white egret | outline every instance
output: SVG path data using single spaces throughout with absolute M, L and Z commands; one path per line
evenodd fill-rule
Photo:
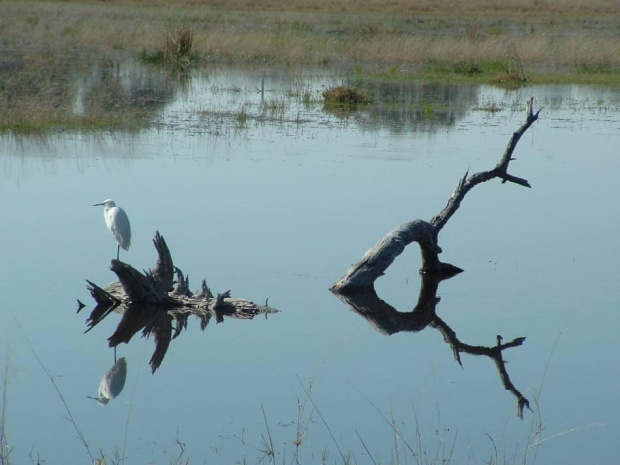
M 118 243 L 117 254 L 117 261 L 119 258 L 120 250 L 121 246 L 126 252 L 129 249 L 131 241 L 131 229 L 128 216 L 122 208 L 117 206 L 113 200 L 108 199 L 101 203 L 95 204 L 92 206 L 104 206 L 104 215 L 106 226 Z
M 106 373 L 102 378 L 99 386 L 98 397 L 88 397 L 94 399 L 101 405 L 105 405 L 112 399 L 118 396 L 124 387 L 126 379 L 127 369 L 127 363 L 125 358 L 121 357 Z

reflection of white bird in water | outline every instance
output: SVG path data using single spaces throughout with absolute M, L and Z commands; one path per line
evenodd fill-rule
M 105 405 L 112 399 L 118 396 L 121 392 L 125 384 L 127 371 L 127 364 L 125 358 L 122 356 L 102 378 L 99 386 L 98 397 L 91 397 L 89 398 L 97 400 L 100 405 Z
M 92 206 L 104 206 L 104 215 L 106 226 L 118 243 L 117 254 L 117 259 L 118 261 L 121 246 L 126 251 L 129 249 L 131 241 L 131 229 L 129 220 L 127 215 L 123 209 L 117 206 L 113 200 L 108 199 L 101 203 L 95 204 Z

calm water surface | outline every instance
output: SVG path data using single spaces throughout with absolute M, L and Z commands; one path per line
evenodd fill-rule
M 619 456 L 620 412 L 616 405 L 620 382 L 619 252 L 620 92 L 616 89 L 573 86 L 533 87 L 512 91 L 487 86 L 413 83 L 375 86 L 372 90 L 385 104 L 348 115 L 322 108 L 318 102 L 322 88 L 341 81 L 316 73 L 221 72 L 198 74 L 168 91 L 156 115 L 156 128 L 136 134 L 79 134 L 63 132 L 44 137 L 3 137 L 0 152 L 3 225 L 0 234 L 3 250 L 2 366 L 6 366 L 5 433 L 13 463 L 83 463 L 90 460 L 55 389 L 32 351 L 50 372 L 94 455 L 126 456 L 126 463 L 173 464 L 180 457 L 199 463 L 270 463 L 264 452 L 271 437 L 277 463 L 307 463 L 344 463 L 342 454 L 358 463 L 497 463 L 614 464 Z M 499 334 L 506 340 L 527 336 L 524 345 L 503 352 L 513 384 L 532 402 L 522 421 L 516 417 L 516 399 L 504 389 L 492 360 L 461 353 L 462 368 L 436 329 L 384 336 L 327 291 L 331 284 L 386 232 L 413 218 L 429 219 L 443 207 L 463 173 L 493 168 L 512 134 L 524 120 L 525 101 L 532 95 L 544 108 L 540 119 L 522 138 L 509 171 L 530 181 L 533 189 L 491 181 L 474 189 L 440 235 L 443 259 L 467 271 L 439 285 L 437 312 L 465 344 L 493 346 Z M 100 378 L 114 361 L 106 342 L 119 321 L 115 313 L 86 335 L 84 321 L 92 305 L 85 278 L 103 286 L 116 278 L 108 268 L 117 246 L 104 228 L 102 210 L 90 206 L 111 197 L 126 209 L 132 222 L 133 246 L 120 257 L 139 270 L 153 268 L 157 257 L 151 241 L 157 229 L 165 236 L 176 265 L 189 275 L 193 290 L 204 277 L 212 289 L 276 307 L 281 313 L 248 321 L 227 320 L 202 332 L 196 320 L 172 343 L 160 369 L 152 376 L 148 364 L 155 343 L 137 336 L 117 351 L 129 361 L 126 389 L 104 408 L 86 397 L 96 395 Z M 378 296 L 401 311 L 412 311 L 420 291 L 419 252 L 413 243 L 377 283 Z M 76 298 L 88 305 L 76 316 Z M 299 430 L 302 441 L 298 450 L 294 444 Z M 310 385 L 312 402 L 304 401 Z

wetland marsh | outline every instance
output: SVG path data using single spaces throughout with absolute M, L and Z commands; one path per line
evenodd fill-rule
M 311 11 L 311 4 L 297 1 L 295 11 L 250 11 L 251 4 L 237 0 L 231 12 L 218 3 L 189 2 L 173 10 L 167 2 L 3 2 L 1 82 L 0 190 L 3 200 L 3 310 L 0 314 L 3 384 L 0 441 L 2 463 L 234 463 L 383 463 L 616 464 L 620 416 L 615 404 L 618 385 L 618 249 L 614 246 L 620 224 L 612 213 L 619 203 L 620 89 L 617 84 L 617 58 L 606 47 L 618 42 L 611 3 L 595 2 L 585 17 L 578 1 L 558 15 L 559 2 L 532 3 L 533 10 L 492 10 L 487 3 L 463 3 L 485 33 L 474 40 L 496 60 L 487 31 L 501 14 L 520 19 L 525 30 L 553 12 L 559 38 L 561 21 L 582 25 L 583 44 L 605 43 L 596 59 L 593 52 L 533 59 L 517 46 L 528 81 L 497 84 L 498 72 L 482 66 L 482 73 L 429 72 L 430 38 L 421 41 L 421 59 L 394 60 L 394 51 L 409 56 L 407 21 L 381 2 L 339 3 L 345 12 Z M 514 397 L 504 389 L 492 361 L 463 353 L 460 366 L 440 333 L 431 328 L 386 336 L 327 291 L 340 275 L 390 229 L 416 218 L 429 219 L 443 207 L 464 173 L 493 168 L 521 122 L 530 96 L 542 115 L 519 143 L 510 171 L 531 181 L 532 189 L 493 181 L 475 188 L 441 233 L 442 258 L 466 270 L 439 286 L 437 313 L 467 344 L 491 346 L 498 339 L 528 338 L 504 354 L 512 381 L 532 403 L 522 419 L 516 417 Z M 111 197 L 126 210 L 132 222 L 132 247 L 120 257 L 138 269 L 152 268 L 157 256 L 151 240 L 159 229 L 195 291 L 204 277 L 214 292 L 226 292 L 275 307 L 282 312 L 246 321 L 228 319 L 200 330 L 200 322 L 190 320 L 154 376 L 148 367 L 154 340 L 137 337 L 117 349 L 128 365 L 126 388 L 103 408 L 91 399 L 114 357 L 106 342 L 120 319 L 114 313 L 86 335 L 85 318 L 93 303 L 84 280 L 104 284 L 116 278 L 108 267 L 117 250 L 94 203 Z M 420 290 L 419 253 L 414 243 L 375 286 L 379 297 L 404 313 L 415 307 Z M 190 22 L 193 45 L 187 59 L 171 64 L 150 61 L 170 42 L 167 34 Z M 373 99 L 352 108 L 325 105 L 323 91 L 343 84 L 362 89 Z M 412 11 L 409 27 L 439 27 L 441 10 Z M 465 26 L 459 35 L 439 40 L 469 42 Z M 605 65 L 577 73 L 578 62 Z M 457 50 L 442 66 L 453 66 L 463 55 Z M 503 21 L 500 42 L 514 29 Z M 88 306 L 76 315 L 76 298 Z M 569 83 L 538 84 L 552 77 Z M 420 4 L 442 8 L 442 1 Z

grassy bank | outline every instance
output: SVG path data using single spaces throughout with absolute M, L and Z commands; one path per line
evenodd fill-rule
M 240 0 L 223 1 L 187 0 L 173 4 L 170 0 L 122 0 L 101 3 L 73 2 L 0 1 L 0 29 L 2 48 L 32 54 L 51 53 L 56 55 L 94 53 L 135 57 L 143 53 L 151 55 L 161 51 L 170 32 L 182 27 L 190 28 L 193 34 L 194 58 L 205 63 L 275 63 L 324 65 L 349 69 L 359 64 L 370 72 L 395 70 L 405 75 L 458 73 L 481 75 L 508 70 L 517 55 L 528 75 L 548 74 L 579 75 L 605 74 L 617 78 L 620 62 L 617 52 L 620 48 L 618 7 L 613 2 L 580 0 L 532 2 L 465 0 L 455 9 L 445 0 L 416 2 L 415 8 L 403 0 L 321 2 L 295 1 L 290 3 Z
M 610 0 L 460 0 L 456 3 L 452 0 L 418 0 L 414 2 L 407 0 L 248 0 L 105 0 L 118 5 L 154 6 L 163 7 L 185 7 L 208 8 L 214 10 L 243 11 L 253 11 L 331 13 L 369 13 L 416 14 L 423 13 L 458 14 L 467 12 L 481 14 L 501 12 L 522 14 L 541 13 L 545 14 L 586 13 L 613 14 L 618 13 L 619 7 Z M 65 3 L 88 3 L 83 0 L 64 0 Z
M 178 0 L 122 0 L 101 2 L 21 0 L 0 2 L 0 130 L 46 130 L 52 128 L 138 128 L 144 125 L 171 90 L 165 86 L 147 93 L 124 90 L 108 78 L 104 87 L 97 84 L 117 71 L 116 64 L 123 61 L 143 61 L 171 73 L 223 64 L 269 66 L 322 66 L 341 74 L 381 80 L 431 79 L 456 80 L 510 84 L 549 82 L 616 84 L 620 83 L 620 20 L 616 3 L 602 0 L 554 0 L 525 2 L 509 1 L 464 0 L 455 7 L 446 0 L 424 0 L 412 6 L 404 0 L 342 0 L 338 2 L 298 0 L 292 2 L 235 0 Z M 74 108 L 77 100 L 88 101 L 88 108 Z M 147 81 L 150 76 L 139 76 L 138 80 Z M 79 75 L 84 80 L 76 86 Z

